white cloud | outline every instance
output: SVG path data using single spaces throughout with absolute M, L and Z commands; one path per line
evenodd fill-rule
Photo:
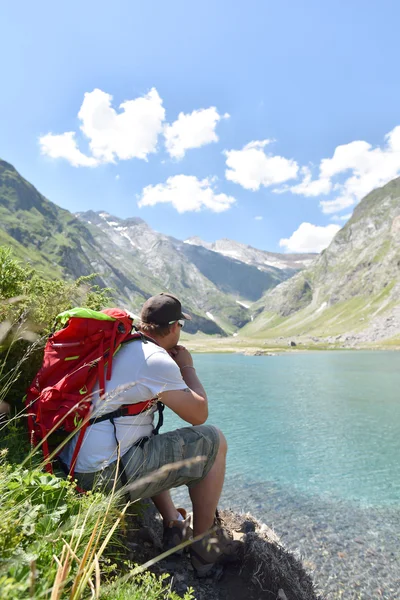
M 341 229 L 339 225 L 331 224 L 325 226 L 318 226 L 305 222 L 304 221 L 294 233 L 288 239 L 280 239 L 279 246 L 285 248 L 285 252 L 291 252 L 295 253 L 302 252 L 320 252 L 328 246 L 335 235 Z
M 90 93 L 86 93 L 78 117 L 82 121 L 81 130 L 90 141 L 89 145 L 95 157 L 104 162 L 112 162 L 117 158 L 124 160 L 134 158 L 146 159 L 149 154 L 156 151 L 158 135 L 162 132 L 162 125 L 165 118 L 165 110 L 162 105 L 162 101 L 156 89 L 152 88 L 145 96 L 123 102 L 120 106 L 121 111 L 119 115 L 111 106 L 112 96 L 98 89 Z
M 298 165 L 294 160 L 288 159 L 278 155 L 269 154 L 265 153 L 264 148 L 273 141 L 271 140 L 264 140 L 260 141 L 253 141 L 248 144 L 241 150 L 233 150 L 225 151 L 227 169 L 225 175 L 227 179 L 239 184 L 246 189 L 257 190 L 262 186 L 266 187 L 296 178 L 299 169 Z
M 39 139 L 42 152 L 54 158 L 64 158 L 74 166 L 96 166 L 102 163 L 114 162 L 118 159 L 123 160 L 137 158 L 146 160 L 149 154 L 156 152 L 158 137 L 162 130 L 165 117 L 165 110 L 157 90 L 153 88 L 145 96 L 123 102 L 119 107 L 119 113 L 111 106 L 112 96 L 98 89 L 84 95 L 84 99 L 78 114 L 81 124 L 80 129 L 88 141 L 92 156 L 88 157 L 78 150 L 74 132 L 69 132 L 59 135 L 48 134 Z
M 164 129 L 165 142 L 166 148 L 171 157 L 182 159 L 187 149 L 198 148 L 212 142 L 217 142 L 218 138 L 215 129 L 219 121 L 223 118 L 229 118 L 228 114 L 221 116 L 214 106 L 209 108 L 196 110 L 189 114 L 180 113 L 177 120 L 170 125 L 166 125 Z
M 115 177 L 116 180 L 119 180 L 120 179 L 120 175 L 118 173 Z
M 350 195 L 343 194 L 334 200 L 330 201 L 321 201 L 320 205 L 324 214 L 333 214 L 341 211 L 350 207 L 354 205 L 355 201 Z
M 302 167 L 301 172 L 303 176 L 303 181 L 296 185 L 289 188 L 292 193 L 300 195 L 311 196 L 317 197 L 318 196 L 329 193 L 332 187 L 332 185 L 329 178 L 324 177 L 320 177 L 320 179 L 312 181 L 312 175 L 311 171 L 309 167 Z
M 192 211 L 198 211 L 204 208 L 218 213 L 229 209 L 236 200 L 232 197 L 222 193 L 216 193 L 212 187 L 213 183 L 213 179 L 207 179 L 199 180 L 195 176 L 177 175 L 168 178 L 165 184 L 150 185 L 144 188 L 138 203 L 138 207 L 149 206 L 153 206 L 160 203 L 171 203 L 178 212 L 181 213 Z
M 332 217 L 332 221 L 341 222 L 342 222 L 346 221 L 350 219 L 352 215 L 352 213 L 348 213 L 344 215 L 335 215 Z
M 400 126 L 397 126 L 385 136 L 385 141 L 382 147 L 374 147 L 365 141 L 355 141 L 336 147 L 332 157 L 322 159 L 319 166 L 319 177 L 313 180 L 310 167 L 302 167 L 303 179 L 301 183 L 290 187 L 286 186 L 275 191 L 281 192 L 289 190 L 293 193 L 309 197 L 314 197 L 333 193 L 329 199 L 320 201 L 320 205 L 324 214 L 334 214 L 354 205 L 375 188 L 382 186 L 394 178 L 400 175 Z M 334 180 L 339 176 L 343 176 L 341 181 Z
M 254 219 L 258 221 L 263 220 L 263 216 L 255 216 Z
M 77 167 L 81 166 L 92 167 L 97 166 L 97 160 L 84 154 L 78 149 L 75 137 L 75 132 L 66 132 L 57 136 L 50 133 L 40 138 L 39 141 L 42 154 L 43 154 L 55 159 L 62 158 L 66 159 L 71 165 Z

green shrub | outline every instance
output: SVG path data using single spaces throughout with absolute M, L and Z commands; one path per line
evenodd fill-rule
M 101 600 L 182 600 L 182 597 L 173 592 L 166 585 L 170 576 L 166 574 L 159 577 L 150 572 L 146 572 L 137 576 L 134 581 L 119 586 L 117 579 L 114 586 L 110 586 L 108 590 L 106 585 L 102 591 L 100 596 Z M 195 600 L 193 590 L 189 589 L 184 595 L 183 600 Z
M 22 465 L 10 465 L 7 461 L 7 453 L 4 449 L 0 454 L 0 587 L 2 600 L 35 599 L 42 598 L 56 600 L 66 598 L 73 600 L 94 597 L 106 600 L 179 600 L 179 596 L 170 590 L 169 575 L 164 575 L 160 578 L 149 572 L 135 573 L 135 566 L 125 559 L 123 547 L 118 536 L 118 527 L 123 523 L 126 506 L 121 509 L 122 497 L 117 495 L 104 495 L 99 493 L 77 494 L 68 480 Z M 184 600 L 195 600 L 190 588 L 184 596 Z
M 116 511 L 113 507 L 110 511 L 108 499 L 100 494 L 77 495 L 67 480 L 36 470 L 17 465 L 8 465 L 4 449 L 0 455 L 0 586 L 2 600 L 15 600 L 19 598 L 50 597 L 49 591 L 52 589 L 58 569 L 57 559 L 62 555 L 65 544 L 72 544 L 78 559 L 81 559 L 92 533 L 98 522 L 105 515 L 102 539 L 109 533 Z M 78 560 L 71 561 L 71 567 L 65 581 L 65 588 L 70 589 L 78 570 Z
M 99 310 L 110 304 L 111 292 L 109 288 L 101 289 L 96 285 L 91 285 L 95 275 L 82 277 L 75 281 L 47 280 L 37 270 L 25 266 L 15 258 L 9 248 L 0 245 L 0 322 L 2 329 L 0 327 L 0 401 L 5 400 L 18 412 L 22 407 L 21 401 L 29 384 L 40 366 L 42 359 L 42 351 L 46 337 L 52 330 L 57 314 L 78 305 L 96 310 Z
M 123 600 L 180 600 L 167 584 L 166 577 L 158 578 L 149 573 L 129 573 L 129 583 L 124 579 L 119 582 L 115 572 L 128 572 L 134 568 L 126 561 L 116 532 L 123 521 L 126 506 L 121 509 L 121 496 L 97 494 L 78 495 L 67 479 L 39 471 L 40 452 L 30 456 L 28 440 L 21 416 L 0 424 L 0 485 L 0 594 L 2 600 L 39 599 L 60 600 L 65 597 L 74 600 L 92 597 Z M 47 335 L 51 332 L 56 315 L 76 305 L 99 310 L 110 303 L 110 290 L 92 285 L 93 277 L 83 277 L 74 282 L 45 279 L 40 273 L 16 260 L 10 249 L 0 246 L 0 402 L 5 401 L 18 410 L 27 387 L 41 364 L 43 347 Z M 184 600 L 193 600 L 193 594 L 188 590 Z

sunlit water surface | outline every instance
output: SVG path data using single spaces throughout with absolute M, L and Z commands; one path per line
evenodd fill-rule
M 347 589 L 346 598 L 385 598 L 394 600 L 400 597 L 400 353 L 393 352 L 321 352 L 258 357 L 235 355 L 195 355 L 195 363 L 199 376 L 208 393 L 210 409 L 209 422 L 221 428 L 227 437 L 229 446 L 226 483 L 221 505 L 241 510 L 248 510 L 274 528 L 290 548 L 301 552 L 303 559 L 328 598 L 339 598 L 341 589 Z M 166 430 L 185 425 L 177 417 L 166 410 Z M 176 499 L 187 501 L 179 491 Z

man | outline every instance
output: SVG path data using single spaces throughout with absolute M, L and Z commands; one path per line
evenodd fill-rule
M 203 425 L 208 416 L 207 395 L 197 375 L 190 352 L 178 343 L 181 329 L 190 316 L 182 312 L 181 302 L 173 295 L 161 293 L 147 300 L 142 308 L 139 329 L 146 336 L 141 340 L 125 344 L 118 353 L 113 364 L 113 372 L 106 399 L 94 396 L 93 401 L 95 417 L 114 411 L 123 405 L 141 402 L 157 397 L 164 405 L 193 426 L 158 435 L 153 435 L 153 418 L 156 406 L 137 416 L 125 416 L 93 423 L 87 430 L 75 467 L 75 477 L 85 490 L 99 484 L 110 488 L 120 467 L 118 459 L 119 453 L 126 482 L 134 499 L 151 497 L 164 520 L 164 539 L 167 545 L 170 537 L 184 539 L 187 524 L 174 506 L 168 490 L 185 484 L 188 486 L 193 508 L 193 536 L 205 534 L 214 526 L 216 510 L 224 480 L 227 443 L 221 431 L 210 425 Z M 203 541 L 195 542 L 190 548 L 192 564 L 200 576 L 208 574 L 217 561 L 235 557 L 237 547 L 220 532 L 218 544 L 211 546 L 207 535 Z M 62 452 L 61 457 L 69 468 L 76 441 L 75 437 Z M 166 465 L 173 465 L 153 478 L 147 476 Z M 185 460 L 187 462 L 175 469 L 173 464 Z

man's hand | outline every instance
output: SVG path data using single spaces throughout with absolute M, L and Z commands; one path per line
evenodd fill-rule
M 177 364 L 180 369 L 185 366 L 193 366 L 193 359 L 189 351 L 185 347 L 181 345 L 177 345 L 169 351 L 171 356 Z
M 186 367 L 193 367 L 193 360 L 189 351 L 184 346 L 178 345 L 168 351 L 170 355 L 181 370 L 182 377 L 188 388 L 184 390 L 161 392 L 158 396 L 162 402 L 184 420 L 193 425 L 200 425 L 204 423 L 208 416 L 208 403 L 206 393 L 198 377 L 194 368 L 183 368 Z

